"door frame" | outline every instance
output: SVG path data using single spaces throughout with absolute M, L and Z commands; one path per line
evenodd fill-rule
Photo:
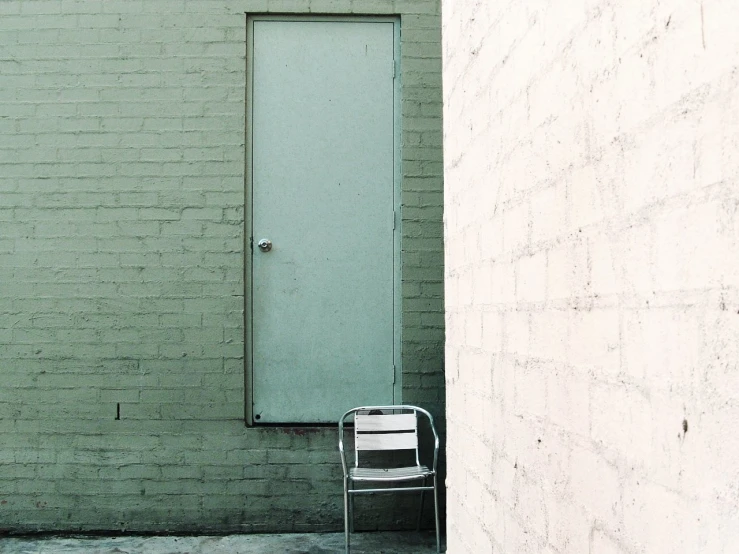
M 393 404 L 402 404 L 402 334 L 401 239 L 402 235 L 401 224 L 401 139 L 402 135 L 401 122 L 401 67 L 400 36 L 401 18 L 396 15 L 331 15 L 246 13 L 245 71 L 246 75 L 245 98 L 245 161 L 244 184 L 245 190 L 244 231 L 244 319 L 245 423 L 249 426 L 261 425 L 253 420 L 253 330 L 254 326 L 252 309 L 253 287 L 252 268 L 254 234 L 253 229 L 253 167 L 252 152 L 253 132 L 251 119 L 253 95 L 253 21 L 280 21 L 313 22 L 337 21 L 350 22 L 392 22 L 394 26 L 394 68 L 394 85 L 393 102 L 394 126 L 393 149 L 394 154 L 393 171 L 394 194 L 393 233 L 393 357 L 394 370 L 393 383 Z M 270 424 L 278 426 L 284 424 Z

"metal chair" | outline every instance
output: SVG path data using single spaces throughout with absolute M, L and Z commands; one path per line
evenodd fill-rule
M 419 407 L 407 405 L 395 406 L 370 406 L 358 407 L 346 412 L 339 421 L 339 449 L 341 456 L 344 479 L 344 509 L 346 554 L 350 552 L 350 531 L 353 531 L 353 510 L 354 496 L 360 494 L 420 491 L 421 495 L 417 529 L 420 525 L 425 491 L 433 491 L 434 498 L 437 553 L 440 553 L 440 539 L 437 482 L 437 464 L 439 445 L 439 439 L 430 413 Z M 368 467 L 360 464 L 360 453 L 371 451 L 402 451 L 415 450 L 415 465 L 401 467 Z M 430 468 L 419 463 L 418 424 L 419 417 L 426 417 L 434 437 L 434 447 L 433 466 Z M 344 444 L 344 423 L 350 416 L 354 416 L 354 467 L 348 467 Z M 393 486 L 394 482 L 421 481 L 420 486 Z M 375 483 L 375 488 L 355 488 L 355 483 Z M 427 483 L 432 477 L 433 485 Z

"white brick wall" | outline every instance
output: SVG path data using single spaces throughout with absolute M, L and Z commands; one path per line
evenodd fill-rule
M 448 463 L 448 541 L 450 553 L 663 554 L 736 552 L 739 538 L 739 262 L 739 7 L 737 1 L 577 0 L 563 2 L 443 1 L 443 20 L 447 365 Z

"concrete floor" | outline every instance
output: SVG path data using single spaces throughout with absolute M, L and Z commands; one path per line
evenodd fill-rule
M 81 536 L 0 538 L 0 553 L 5 554 L 244 554 L 328 554 L 344 552 L 344 535 L 340 533 L 316 533 L 312 534 L 261 534 L 187 537 L 183 536 L 150 537 L 138 536 L 106 537 L 87 537 Z M 367 532 L 352 534 L 352 554 L 431 554 L 436 552 L 434 532 Z

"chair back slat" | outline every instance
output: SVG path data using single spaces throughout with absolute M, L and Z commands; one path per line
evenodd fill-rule
M 355 433 L 355 450 L 360 451 L 399 450 L 405 450 L 416 449 L 418 444 L 417 434 L 414 432 L 404 432 L 400 433 Z
M 346 464 L 343 443 L 345 421 L 351 417 L 354 425 L 354 467 L 360 467 L 360 457 L 365 460 L 364 452 L 373 451 L 414 451 L 416 465 L 420 465 L 418 424 L 419 416 L 425 417 L 434 436 L 434 457 L 433 466 L 435 470 L 438 453 L 438 436 L 434 427 L 432 416 L 425 410 L 416 406 L 404 405 L 387 405 L 383 406 L 365 406 L 354 408 L 346 412 L 339 421 L 339 448 L 342 453 L 342 464 Z M 381 463 L 380 459 L 370 455 L 365 462 L 370 466 L 375 466 Z
M 355 417 L 355 430 L 360 433 L 365 432 L 400 431 L 416 431 L 417 421 L 416 415 L 412 413 L 404 414 L 387 414 L 379 415 L 357 414 Z

